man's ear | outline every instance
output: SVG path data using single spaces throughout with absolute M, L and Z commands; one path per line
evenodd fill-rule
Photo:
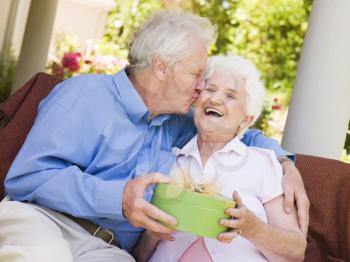
M 152 60 L 152 67 L 156 77 L 160 80 L 165 80 L 166 75 L 167 71 L 167 67 L 165 63 L 160 59 L 158 57 L 154 56 Z

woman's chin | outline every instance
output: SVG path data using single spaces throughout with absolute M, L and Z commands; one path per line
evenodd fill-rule
M 218 118 L 207 116 L 201 116 L 199 120 L 197 121 L 202 128 L 203 130 L 211 132 L 219 131 L 225 128 L 225 122 Z
M 202 125 L 199 127 L 197 127 L 198 131 L 199 134 L 202 135 L 209 135 L 207 136 L 211 135 L 220 134 L 220 129 L 215 127 L 212 126 L 214 125 L 208 126 L 210 125 Z

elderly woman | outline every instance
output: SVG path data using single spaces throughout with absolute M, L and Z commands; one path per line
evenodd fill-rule
M 281 185 L 282 171 L 274 153 L 265 149 L 246 146 L 239 140 L 243 133 L 257 119 L 261 112 L 264 98 L 264 89 L 259 79 L 259 74 L 255 66 L 243 58 L 235 56 L 217 56 L 211 58 L 208 63 L 205 88 L 201 93 L 195 105 L 195 123 L 199 133 L 181 149 L 174 150 L 177 156 L 177 160 L 174 168 L 180 168 L 190 173 L 195 182 L 212 180 L 216 176 L 221 185 L 221 194 L 231 197 L 238 203 L 236 208 L 230 208 L 225 211 L 231 215 L 233 219 L 222 219 L 220 223 L 230 228 L 229 232 L 220 234 L 217 239 L 204 238 L 181 232 L 176 232 L 171 236 L 161 237 L 149 232 L 144 232 L 143 238 L 147 238 L 147 245 L 143 244 L 141 240 L 136 248 L 135 253 L 139 260 L 146 259 L 155 250 L 150 261 L 292 261 L 303 261 L 306 244 L 306 238 L 299 228 L 295 211 L 288 215 L 283 210 L 283 193 Z M 233 173 L 231 167 L 236 167 Z

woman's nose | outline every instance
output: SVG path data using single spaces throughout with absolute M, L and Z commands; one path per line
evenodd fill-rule
M 220 94 L 217 92 L 213 94 L 212 94 L 210 98 L 210 101 L 211 103 L 220 104 L 222 103 L 222 99 Z

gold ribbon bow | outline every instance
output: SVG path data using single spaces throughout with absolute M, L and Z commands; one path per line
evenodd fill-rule
M 216 174 L 212 180 L 204 179 L 204 177 L 202 181 L 194 181 L 194 180 L 190 174 L 179 169 L 175 169 L 171 174 L 171 179 L 170 183 L 184 190 L 188 190 L 200 193 L 202 194 L 211 195 L 219 194 L 221 190 L 223 187 L 219 180 L 217 175 Z

